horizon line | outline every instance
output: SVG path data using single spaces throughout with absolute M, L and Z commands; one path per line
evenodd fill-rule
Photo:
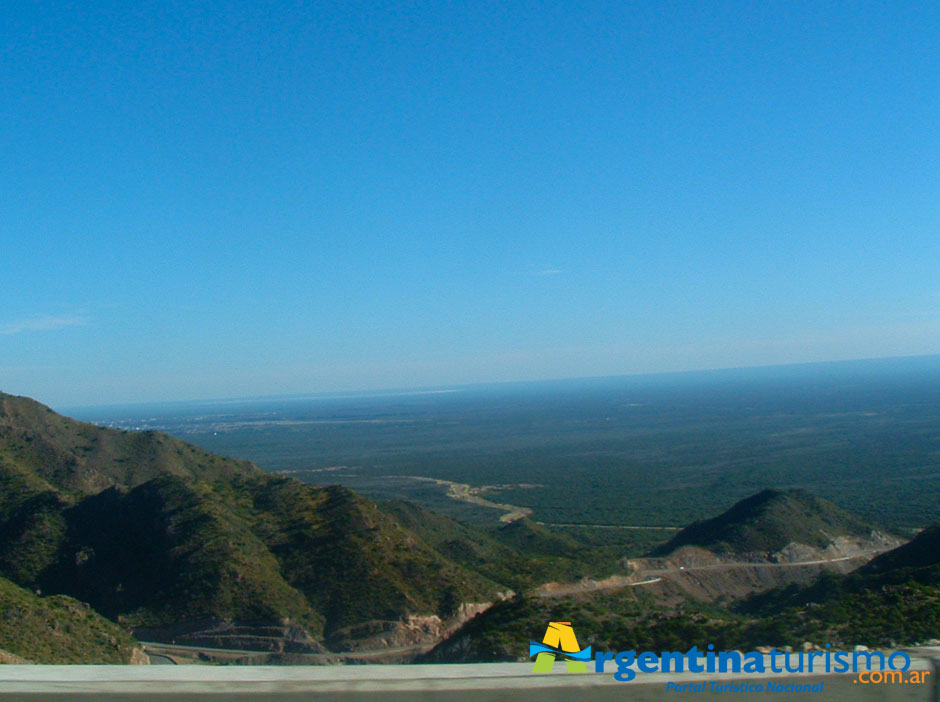
M 644 372 L 603 375 L 554 377 L 550 378 L 485 381 L 467 383 L 406 387 L 369 388 L 345 391 L 341 390 L 315 392 L 182 399 L 176 400 L 143 400 L 110 402 L 97 404 L 63 405 L 56 410 L 63 411 L 131 407 L 206 404 L 219 404 L 278 400 L 329 399 L 350 399 L 372 397 L 409 396 L 427 394 L 450 394 L 473 388 L 495 386 L 528 385 L 563 382 L 592 381 L 633 378 L 649 378 L 755 370 L 764 370 L 816 366 L 922 359 L 940 357 L 940 353 L 895 356 L 855 358 L 723 367 Z

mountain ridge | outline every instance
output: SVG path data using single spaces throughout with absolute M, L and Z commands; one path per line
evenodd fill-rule
M 320 651 L 324 640 L 340 648 L 355 645 L 342 634 L 376 621 L 400 622 L 416 615 L 459 616 L 463 604 L 489 602 L 507 587 L 449 559 L 371 502 L 342 487 L 319 487 L 267 473 L 248 462 L 216 456 L 170 436 L 154 432 L 136 433 L 99 427 L 62 417 L 34 400 L 0 393 L 0 550 L 0 574 L 25 587 L 80 597 L 125 626 L 145 629 L 152 635 L 186 629 L 186 623 L 207 622 L 214 629 L 242 622 L 254 629 L 263 624 L 292 630 L 291 646 Z

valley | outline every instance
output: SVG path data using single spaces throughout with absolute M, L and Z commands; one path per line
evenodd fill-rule
M 488 524 L 499 512 L 447 496 L 450 483 L 501 488 L 487 491 L 485 500 L 530 510 L 533 521 L 560 526 L 580 538 L 587 529 L 622 526 L 679 527 L 715 514 L 767 487 L 802 487 L 885 529 L 909 535 L 940 517 L 940 363 L 932 357 L 797 366 L 449 388 L 447 392 L 391 395 L 316 396 L 236 402 L 71 410 L 76 417 L 111 427 L 162 430 L 218 454 L 250 460 L 268 472 L 280 472 L 320 486 L 338 483 L 374 500 L 406 499 L 467 523 Z M 650 549 L 654 540 L 635 537 L 633 554 Z
M 266 664 L 523 660 L 527 630 L 546 617 L 584 620 L 592 642 L 666 644 L 670 636 L 719 637 L 729 645 L 798 645 L 798 636 L 824 637 L 848 645 L 932 639 L 936 556 L 918 550 L 918 567 L 885 558 L 919 542 L 932 517 L 929 509 L 914 523 L 889 502 L 899 496 L 882 486 L 899 484 L 924 504 L 938 502 L 929 482 L 898 483 L 901 476 L 930 475 L 937 436 L 929 406 L 937 386 L 922 382 L 900 401 L 896 379 L 877 392 L 847 383 L 859 369 L 831 380 L 839 398 L 791 381 L 788 396 L 760 395 L 768 409 L 755 413 L 757 390 L 739 377 L 701 385 L 590 384 L 576 393 L 562 385 L 425 395 L 305 401 L 293 406 L 227 407 L 225 417 L 181 407 L 174 416 L 118 420 L 74 421 L 28 398 L 0 394 L 0 577 L 40 598 L 71 597 L 127 637 L 121 656 L 145 649 L 161 660 Z M 883 430 L 899 442 L 918 432 L 900 468 L 878 479 L 871 469 L 897 457 L 895 448 L 853 465 L 853 473 L 873 476 L 870 490 L 888 502 L 872 512 L 850 482 L 835 502 L 827 497 L 833 466 L 795 474 L 780 463 L 770 479 L 761 464 L 792 454 L 811 461 L 799 447 L 807 431 L 780 432 L 782 424 L 837 421 L 846 441 L 869 442 L 879 432 L 868 422 L 889 413 L 911 417 Z M 892 612 L 891 597 L 917 608 L 920 625 L 903 625 L 877 614 L 871 627 L 816 616 L 861 601 L 874 612 Z M 0 647 L 9 656 L 31 660 L 47 656 L 14 638 Z M 207 445 L 223 438 L 235 459 L 154 429 L 156 425 Z M 889 563 L 895 581 L 869 589 L 888 575 L 863 575 L 870 564 Z M 752 471 L 741 474 L 725 457 L 748 449 Z M 694 449 L 700 452 L 696 472 L 669 462 Z M 668 402 L 668 415 L 647 414 L 655 397 Z M 267 464 L 261 468 L 241 457 L 261 451 Z M 611 402 L 632 414 L 613 422 Z M 861 403 L 880 411 L 847 411 Z M 87 661 L 105 655 L 90 647 Z

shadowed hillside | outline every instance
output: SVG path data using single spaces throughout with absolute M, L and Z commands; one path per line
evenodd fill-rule
M 824 550 L 840 537 L 869 538 L 874 528 L 830 502 L 803 490 L 780 491 L 768 489 L 742 500 L 717 517 L 697 522 L 680 531 L 674 538 L 654 550 L 650 555 L 656 557 L 666 556 L 685 546 L 695 546 L 725 557 L 765 558 L 779 553 L 791 545 L 800 545 Z
M 826 641 L 849 641 L 875 646 L 891 646 L 905 644 L 940 644 L 940 525 L 935 525 L 922 532 L 910 542 L 880 555 L 851 573 L 845 575 L 827 574 L 808 587 L 791 587 L 766 593 L 743 604 L 742 611 L 752 616 L 772 617 L 782 625 Z
M 111 430 L 70 420 L 27 398 L 0 396 L 0 572 L 24 587 L 75 596 L 128 627 L 143 628 L 149 636 L 199 639 L 199 630 L 213 630 L 214 642 L 241 646 L 239 626 L 257 647 L 322 650 L 314 640 L 325 638 L 342 647 L 357 635 L 355 628 L 374 622 L 399 622 L 413 615 L 447 618 L 459 615 L 463 603 L 489 601 L 507 587 L 450 559 L 373 503 L 341 487 L 314 487 L 293 479 L 269 475 L 249 463 L 218 457 L 160 433 Z M 258 628 L 286 626 L 292 631 L 289 642 L 257 636 Z
M 859 574 L 874 579 L 881 577 L 909 577 L 929 584 L 940 585 L 940 524 L 934 524 L 921 532 L 909 542 L 874 559 L 859 570 Z

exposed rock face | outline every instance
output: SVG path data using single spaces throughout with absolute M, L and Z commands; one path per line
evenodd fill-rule
M 17 665 L 28 664 L 32 664 L 33 662 L 22 657 L 0 649 L 0 664 L 12 664 Z
M 569 583 L 549 582 L 541 585 L 533 591 L 540 596 L 557 596 L 620 588 L 632 585 L 637 582 L 636 573 L 629 575 L 614 575 L 601 579 L 590 578 L 586 577 L 575 583 Z
M 134 648 L 131 653 L 131 657 L 128 663 L 132 665 L 150 665 L 151 662 L 149 657 L 141 648 Z
M 791 541 L 777 551 L 716 552 L 699 546 L 682 546 L 666 556 L 628 560 L 626 565 L 633 570 L 641 571 L 750 563 L 757 564 L 767 563 L 790 564 L 794 565 L 816 561 L 830 562 L 849 559 L 867 561 L 884 552 L 899 547 L 904 541 L 897 537 L 873 530 L 866 536 L 835 536 L 830 538 L 825 546 L 816 546 Z
M 776 552 L 715 553 L 697 546 L 684 546 L 661 558 L 632 559 L 627 562 L 632 583 L 659 577 L 660 582 L 642 586 L 647 591 L 658 595 L 665 601 L 679 600 L 685 597 L 706 600 L 741 597 L 789 584 L 807 584 L 824 571 L 847 573 L 904 542 L 899 538 L 872 530 L 868 537 L 852 536 L 835 536 L 823 548 L 792 542 Z
M 835 536 L 825 548 L 817 548 L 792 542 L 782 549 L 769 555 L 768 561 L 777 562 L 783 562 L 792 563 L 816 560 L 830 560 L 861 557 L 867 560 L 883 552 L 896 548 L 905 542 L 897 537 L 873 530 L 868 537 Z
M 462 603 L 454 615 L 443 619 L 436 615 L 412 615 L 396 621 L 375 621 L 336 632 L 327 642 L 332 651 L 360 651 L 412 647 L 431 646 L 446 638 L 466 622 L 493 605 L 490 601 L 482 603 Z

